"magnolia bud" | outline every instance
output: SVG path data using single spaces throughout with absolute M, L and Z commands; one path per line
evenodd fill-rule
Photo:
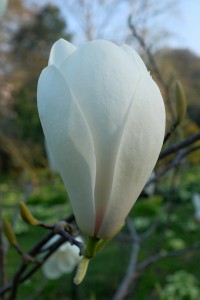
M 154 167 L 159 155 L 163 143 L 165 128 L 165 111 L 162 97 L 158 87 L 152 78 L 141 58 L 132 48 L 126 45 L 119 46 L 104 40 L 97 40 L 86 43 L 78 48 L 62 39 L 54 44 L 50 53 L 49 66 L 43 70 L 38 83 L 38 110 L 47 143 L 56 168 L 61 175 L 67 190 L 78 226 L 85 234 L 101 239 L 111 239 L 124 222 L 127 215 L 140 194 Z

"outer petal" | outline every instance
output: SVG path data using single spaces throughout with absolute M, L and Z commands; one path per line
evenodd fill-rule
M 51 279 L 55 279 L 59 278 L 62 274 L 62 270 L 60 270 L 60 268 L 57 262 L 58 262 L 59 257 L 59 253 L 57 252 L 51 255 L 51 256 L 44 264 L 42 268 L 44 274 L 46 278 Z
M 95 158 L 93 144 L 90 132 L 86 121 L 74 97 L 70 91 L 65 80 L 59 72 L 53 65 L 44 69 L 39 79 L 38 88 L 38 108 L 41 121 L 47 142 L 57 167 L 60 172 L 69 195 L 70 199 L 77 222 L 80 228 L 86 233 L 90 235 L 93 233 L 95 220 L 94 219 L 95 212 L 94 203 L 95 165 Z
M 104 238 L 113 236 L 120 227 L 124 220 L 140 193 L 151 173 L 157 160 L 163 142 L 165 126 L 165 111 L 162 97 L 158 88 L 150 76 L 146 77 L 143 77 L 137 90 L 133 102 L 122 137 L 118 153 L 114 175 L 112 191 L 103 223 L 98 234 L 99 237 Z
M 80 260 L 81 258 L 79 255 L 79 249 L 74 245 L 68 244 L 70 243 L 65 243 L 62 248 L 59 249 L 60 253 L 60 258 L 58 263 L 59 265 L 60 271 L 61 269 L 63 273 L 68 273 L 72 272 Z
M 109 42 L 101 40 L 97 40 L 85 44 L 75 52 L 61 65 L 60 70 L 69 83 L 70 87 L 73 91 L 87 121 L 91 131 L 94 143 L 96 158 L 97 169 L 95 190 L 96 222 L 96 231 L 100 225 L 109 199 L 112 185 L 113 174 L 118 146 L 120 139 L 123 121 L 126 116 L 135 89 L 140 78 L 133 60 L 119 47 Z
M 121 49 L 123 49 L 131 58 L 134 62 L 134 63 L 137 67 L 138 71 L 142 74 L 146 74 L 148 70 L 147 70 L 146 66 L 141 58 L 135 50 L 131 47 L 126 44 L 122 44 L 124 45 L 121 45 Z
M 59 40 L 55 42 L 51 49 L 50 54 L 48 65 L 53 65 L 59 68 L 59 67 L 67 57 L 69 57 L 77 48 L 72 44 L 63 39 L 59 39 Z

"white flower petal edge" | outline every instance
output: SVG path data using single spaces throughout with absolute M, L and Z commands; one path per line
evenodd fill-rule
M 48 162 L 48 166 L 51 172 L 54 173 L 55 173 L 59 171 L 57 167 L 52 154 L 50 148 L 47 143 L 46 139 L 44 139 L 44 142 L 45 150 Z
M 66 242 L 60 246 L 48 259 L 43 265 L 42 269 L 44 274 L 46 278 L 51 279 L 56 279 L 63 275 L 64 273 L 68 273 L 72 272 L 78 263 L 81 259 L 81 257 L 79 254 L 79 248 L 74 245 L 72 245 L 68 242 Z M 46 245 L 46 247 L 50 246 L 51 245 L 59 239 L 60 237 L 59 235 L 55 235 Z M 76 241 L 83 242 L 82 238 L 80 237 L 76 237 Z
M 62 271 L 61 271 L 59 266 L 57 262 L 59 258 L 59 253 L 55 252 L 56 253 L 53 253 L 49 259 L 43 264 L 42 269 L 43 272 L 46 278 L 51 279 L 55 279 L 59 278 L 62 274 Z
M 94 191 L 96 168 L 94 149 L 93 143 L 89 128 L 79 107 L 75 98 L 69 89 L 66 81 L 54 66 L 50 66 L 43 70 L 38 83 L 38 107 L 40 118 L 45 136 L 48 141 L 48 145 L 60 172 L 69 195 L 74 213 L 79 227 L 88 234 L 92 235 L 94 230 L 95 218 Z
M 81 259 L 81 257 L 79 254 L 79 248 L 76 246 L 69 243 L 64 243 L 59 249 L 61 258 L 59 261 L 59 266 L 60 270 L 64 273 L 68 273 L 73 271 L 75 267 Z M 80 237 L 76 237 L 76 240 L 80 242 L 84 242 L 83 241 Z
M 136 90 L 135 98 L 132 105 L 122 137 L 118 153 L 115 169 L 111 195 L 104 218 L 102 225 L 99 231 L 98 236 L 102 238 L 106 238 L 112 236 L 116 233 L 116 228 L 120 228 L 122 224 L 141 191 L 152 171 L 159 155 L 163 142 L 165 127 L 165 110 L 161 94 L 157 86 L 150 76 L 144 76 Z
M 137 66 L 139 72 L 141 72 L 141 74 L 147 74 L 148 71 L 143 61 L 136 51 L 132 48 L 129 46 L 125 44 L 122 44 L 120 48 L 124 50 L 128 56 L 132 57 L 131 58 L 134 62 L 135 66 Z
M 50 54 L 48 65 L 53 65 L 59 68 L 59 67 L 67 57 L 68 57 L 77 49 L 74 45 L 63 39 L 60 39 L 56 42 L 55 42 L 51 49 Z
M 60 70 L 66 79 L 78 102 L 89 125 L 94 143 L 97 169 L 95 189 L 96 226 L 95 232 L 102 220 L 110 195 L 112 185 L 113 175 L 118 146 L 120 140 L 123 121 L 126 116 L 128 110 L 135 90 L 141 76 L 140 72 L 136 72 L 134 63 L 127 53 L 114 44 L 110 42 L 102 40 L 97 40 L 87 43 L 79 48 L 61 65 Z

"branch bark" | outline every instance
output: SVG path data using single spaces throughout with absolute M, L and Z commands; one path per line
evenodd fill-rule
M 131 285 L 133 284 L 136 274 L 136 268 L 137 260 L 140 248 L 140 240 L 138 235 L 134 227 L 133 221 L 130 221 L 128 218 L 127 223 L 127 225 L 131 236 L 133 240 L 132 249 L 129 263 L 127 269 L 126 274 L 119 286 L 113 298 L 113 300 L 123 300 L 128 293 Z
M 200 140 L 200 132 L 198 132 L 198 133 L 191 136 L 180 142 L 175 143 L 170 146 L 165 150 L 162 151 L 159 157 L 159 160 L 164 158 L 176 152 L 181 149 L 191 145 L 199 140 Z
M 190 251 L 200 250 L 200 243 L 195 243 L 183 249 L 179 250 L 171 251 L 164 254 L 160 254 L 160 253 L 154 255 L 148 258 L 142 262 L 137 264 L 137 270 L 140 271 L 142 270 L 143 271 L 150 266 L 155 263 L 167 258 L 174 257 L 186 254 L 187 253 Z
M 10 299 L 9 297 L 10 300 L 15 300 L 17 296 L 17 294 L 18 288 L 20 284 L 28 279 L 36 272 L 52 253 L 56 251 L 65 241 L 66 243 L 66 238 L 62 237 L 53 245 L 53 246 L 49 248 L 43 259 L 40 263 L 36 263 L 26 274 L 26 271 L 28 266 L 26 262 L 24 261 L 23 260 L 20 266 L 16 272 L 13 278 L 12 283 L 8 284 L 5 288 L 0 289 L 0 296 L 2 296 L 11 289 Z M 54 232 L 50 232 L 41 239 L 28 253 L 31 257 L 36 257 L 42 250 L 42 249 L 49 240 L 54 236 Z M 74 221 L 74 216 L 72 215 L 65 219 L 66 222 L 70 223 Z
M 171 116 L 172 122 L 172 124 L 175 118 L 175 115 L 172 104 L 170 98 L 169 84 L 165 82 L 165 81 L 159 68 L 158 67 L 153 55 L 150 49 L 143 38 L 142 37 L 137 31 L 137 30 L 132 21 L 132 16 L 130 15 L 128 19 L 128 24 L 133 36 L 139 43 L 142 48 L 146 54 L 150 64 L 151 65 L 154 72 L 161 85 L 162 85 L 165 92 L 165 99 Z

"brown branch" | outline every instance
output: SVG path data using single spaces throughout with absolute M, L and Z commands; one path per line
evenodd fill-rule
M 81 249 L 81 247 L 80 242 L 76 241 L 73 237 L 66 236 L 62 237 L 56 242 L 51 246 L 50 246 L 46 249 L 48 253 L 44 256 L 42 261 L 38 262 L 34 265 L 32 269 L 25 273 L 27 269 L 28 265 L 24 260 L 21 264 L 21 265 L 14 275 L 12 283 L 8 284 L 5 288 L 0 289 L 0 296 L 4 295 L 7 291 L 11 290 L 11 294 L 9 299 L 12 300 L 16 299 L 16 298 L 18 287 L 21 283 L 30 278 L 41 266 L 52 253 L 56 251 L 58 247 L 68 240 L 72 243 L 72 242 Z M 43 252 L 43 249 L 46 243 L 53 237 L 55 233 L 53 231 L 44 236 L 28 253 L 28 255 L 32 257 L 36 257 L 39 253 Z M 75 220 L 73 215 L 72 215 L 65 219 L 66 223 L 70 223 Z
M 25 270 L 27 266 L 27 264 L 23 262 L 22 264 L 16 272 L 13 279 L 12 286 L 11 294 L 10 295 L 9 300 L 16 300 L 18 286 L 20 279 L 21 275 Z
M 190 251 L 194 251 L 200 249 L 200 243 L 195 243 L 185 248 L 184 249 L 171 251 L 164 254 L 160 254 L 160 253 L 154 255 L 148 258 L 142 262 L 138 263 L 137 268 L 138 271 L 143 271 L 150 266 L 155 263 L 167 258 L 174 257 L 186 254 L 187 253 Z
M 199 140 L 200 140 L 200 132 L 198 133 L 193 135 L 180 142 L 175 143 L 165 150 L 164 150 L 160 153 L 159 160 L 164 158 L 176 152 L 181 149 L 186 147 L 194 143 Z
M 151 65 L 156 76 L 163 87 L 165 92 L 165 97 L 167 105 L 168 105 L 169 111 L 171 115 L 172 121 L 175 119 L 175 115 L 173 109 L 170 99 L 170 97 L 169 84 L 165 82 L 165 81 L 159 68 L 158 67 L 153 55 L 151 52 L 150 47 L 148 47 L 141 35 L 137 32 L 136 28 L 133 23 L 132 20 L 132 16 L 130 15 L 128 19 L 128 25 L 134 37 L 139 43 L 142 48 L 146 54 L 148 58 L 150 65 Z
M 176 123 L 175 123 L 171 125 L 170 128 L 166 133 L 164 139 L 163 145 L 165 145 L 165 144 L 169 139 L 173 133 L 174 133 L 177 128 L 178 124 Z
M 179 165 L 181 161 L 183 158 L 191 153 L 200 149 L 200 146 L 195 146 L 187 149 L 181 150 L 177 153 L 176 157 L 163 169 L 154 176 L 155 177 L 151 179 L 146 183 L 146 187 L 147 186 L 157 181 L 169 171 Z
M 154 181 L 158 181 L 161 177 L 167 173 L 172 169 L 179 165 L 183 158 L 195 151 L 200 149 L 200 146 L 195 146 L 188 149 L 180 150 L 177 154 L 174 160 L 170 163 L 162 170 L 156 174 L 156 175 L 153 179 L 149 181 L 149 184 L 153 182 Z
M 133 221 L 130 221 L 130 219 L 127 220 L 127 225 L 131 236 L 133 240 L 132 249 L 130 259 L 125 276 L 121 282 L 113 298 L 113 300 L 120 300 L 124 299 L 127 294 L 128 294 L 130 287 L 133 283 L 136 276 L 136 268 L 137 260 L 140 248 L 140 239 L 137 233 L 133 224 Z
M 141 35 L 137 32 L 136 28 L 133 24 L 131 14 L 128 19 L 128 23 L 129 27 L 131 30 L 132 34 L 139 43 L 142 48 L 147 55 L 150 63 L 155 72 L 158 79 L 163 86 L 166 87 L 166 84 L 158 67 L 155 61 L 154 57 L 151 52 L 150 49 L 145 42 Z
M 0 290 L 0 295 L 2 295 L 6 293 L 7 291 L 12 290 L 12 297 L 15 296 L 15 295 L 17 291 L 17 286 L 30 278 L 42 265 L 48 258 L 51 254 L 57 250 L 66 240 L 64 238 L 60 238 L 50 249 L 50 250 L 44 257 L 40 262 L 33 266 L 33 268 L 26 273 L 25 272 L 28 266 L 24 261 L 22 263 L 18 270 L 15 274 L 14 277 L 13 282 L 9 284 L 4 288 Z M 42 241 L 41 239 L 41 247 L 43 243 L 43 247 L 53 236 L 52 232 L 51 234 L 46 235 Z M 15 287 L 13 284 L 14 280 L 15 282 Z M 15 289 L 13 293 L 13 288 Z M 37 254 L 36 252 L 35 255 Z
M 33 266 L 33 268 L 26 273 L 21 277 L 20 283 L 21 283 L 27 280 L 38 270 L 51 255 L 64 243 L 66 242 L 66 239 L 61 237 L 52 247 L 50 247 L 48 252 L 47 253 L 40 262 Z

